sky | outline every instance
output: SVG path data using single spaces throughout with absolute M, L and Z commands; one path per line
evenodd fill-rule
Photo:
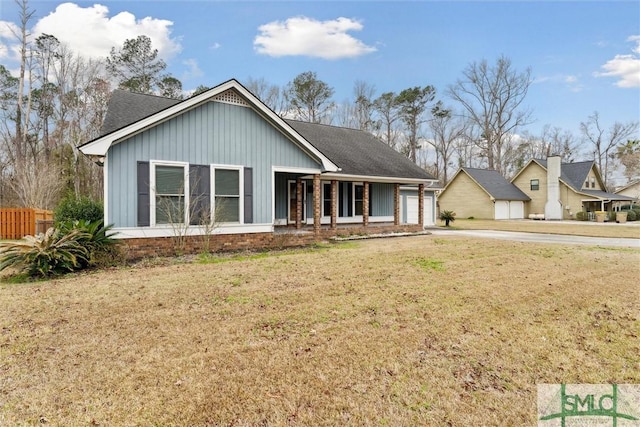
M 432 84 L 445 105 L 456 106 L 446 95 L 447 88 L 460 78 L 464 69 L 472 63 L 486 60 L 490 65 L 503 55 L 510 58 L 517 72 L 531 68 L 533 81 L 524 103 L 536 121 L 526 128 L 537 135 L 546 124 L 579 133 L 579 124 L 597 111 L 604 126 L 640 120 L 640 1 L 342 1 L 114 1 L 94 0 L 89 2 L 29 1 L 29 8 L 35 11 L 30 27 L 32 35 L 51 34 L 86 56 L 107 57 L 112 46 L 120 47 L 126 39 L 146 34 L 168 65 L 167 71 L 182 81 L 185 91 L 201 85 L 212 87 L 233 77 L 242 82 L 252 77 L 281 87 L 303 72 L 311 71 L 335 90 L 333 100 L 338 103 L 352 98 L 355 81 L 363 81 L 375 86 L 376 94 Z M 16 41 L 11 31 L 19 24 L 19 9 L 13 0 L 0 0 L 0 63 L 12 70 L 16 69 Z

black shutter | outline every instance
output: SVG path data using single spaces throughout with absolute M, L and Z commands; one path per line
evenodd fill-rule
M 150 167 L 149 162 L 138 161 L 137 166 L 137 226 L 141 227 L 146 226 L 150 226 L 150 182 L 149 184 L 150 176 Z
M 246 166 L 244 169 L 244 223 L 249 224 L 253 223 L 253 179 L 252 168 Z
M 190 209 L 190 225 L 202 225 L 204 219 L 210 219 L 210 190 L 211 186 L 210 179 L 210 169 L 208 165 L 189 165 Z

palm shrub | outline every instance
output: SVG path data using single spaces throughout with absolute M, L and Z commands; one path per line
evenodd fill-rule
M 82 263 L 81 267 L 114 265 L 121 257 L 113 237 L 114 233 L 110 232 L 114 224 L 105 225 L 102 220 L 93 221 L 83 220 L 77 220 L 75 221 L 66 221 L 60 224 L 60 230 L 66 234 L 78 229 L 84 236 L 78 240 L 88 251 L 89 255 L 88 259 Z
M 83 231 L 77 229 L 64 233 L 54 228 L 49 228 L 46 233 L 35 236 L 27 236 L 17 242 L 7 242 L 0 245 L 0 271 L 10 267 L 15 267 L 33 277 L 46 277 L 66 273 L 79 268 L 90 259 L 90 251 L 82 244 L 82 240 L 88 237 Z
M 445 222 L 445 226 L 449 227 L 450 222 L 454 222 L 455 220 L 456 213 L 452 211 L 446 210 L 445 210 L 440 213 L 439 219 Z

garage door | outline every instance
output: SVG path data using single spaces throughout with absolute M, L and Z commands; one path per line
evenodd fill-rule
M 510 201 L 509 206 L 509 218 L 512 219 L 523 219 L 524 217 L 524 202 L 520 201 Z
M 495 204 L 495 210 L 494 217 L 496 220 L 505 219 L 509 219 L 509 202 L 507 201 L 496 201 Z
M 425 196 L 424 199 L 424 225 L 426 226 L 430 226 L 434 225 L 433 210 L 433 204 L 432 197 L 430 196 Z

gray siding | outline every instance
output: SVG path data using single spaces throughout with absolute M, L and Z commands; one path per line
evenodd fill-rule
M 210 102 L 147 130 L 113 146 L 108 152 L 108 209 L 109 221 L 117 227 L 136 227 L 137 206 L 136 193 L 136 161 L 162 160 L 187 162 L 193 164 L 218 164 L 241 165 L 253 168 L 253 223 L 271 223 L 272 166 L 318 168 L 319 164 L 267 122 L 252 109 L 218 102 Z

